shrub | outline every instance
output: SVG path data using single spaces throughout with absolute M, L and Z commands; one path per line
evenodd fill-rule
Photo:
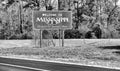
M 79 30 L 69 29 L 70 30 L 65 30 L 64 34 L 65 33 L 64 37 L 66 38 L 64 39 L 76 39 L 81 38 L 82 34 L 82 32 L 81 34 Z

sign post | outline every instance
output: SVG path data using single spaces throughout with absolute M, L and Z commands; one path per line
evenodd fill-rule
M 62 47 L 64 47 L 64 30 L 62 30 Z
M 40 30 L 40 48 L 42 48 L 42 30 Z
M 62 46 L 64 46 L 64 30 L 67 29 L 71 29 L 72 27 L 72 12 L 70 11 L 34 11 L 33 14 L 33 29 L 34 29 L 40 30 L 40 36 L 41 34 L 40 39 L 40 47 L 42 47 L 42 30 L 52 30 L 50 29 L 54 30 L 58 30 L 61 29 L 62 31 Z
M 59 28 L 58 32 L 59 30 L 59 46 L 61 46 L 61 39 L 60 41 L 61 37 L 61 33 Z

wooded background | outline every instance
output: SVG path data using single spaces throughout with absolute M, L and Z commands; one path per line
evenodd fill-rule
M 32 22 L 32 11 L 35 10 L 41 11 L 52 10 L 50 11 L 55 10 L 72 11 L 73 18 L 73 22 L 72 25 L 73 25 L 72 29 L 69 29 L 65 31 L 65 38 L 69 39 L 78 38 L 84 38 L 85 34 L 92 28 L 94 24 L 99 24 L 102 31 L 102 38 L 120 38 L 120 8 L 117 4 L 118 0 L 0 0 L 0 39 L 32 39 L 34 35 L 33 33 Z M 53 30 L 55 31 L 44 31 L 43 34 L 44 38 L 59 38 L 59 31 L 57 30 Z

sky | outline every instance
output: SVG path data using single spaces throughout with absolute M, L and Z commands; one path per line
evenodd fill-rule
M 118 5 L 120 6 L 120 0 L 119 0 L 117 4 Z

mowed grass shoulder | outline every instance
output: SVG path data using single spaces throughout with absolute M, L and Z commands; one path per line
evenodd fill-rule
M 33 58 L 38 59 L 44 59 L 51 60 L 60 61 L 71 62 L 76 63 L 80 63 L 88 65 L 90 64 L 91 65 L 97 65 L 111 67 L 120 67 L 120 53 L 119 55 L 120 50 L 119 48 L 120 46 L 116 45 L 116 47 L 112 46 L 108 46 L 107 44 L 107 46 L 103 45 L 99 46 L 87 44 L 86 45 L 74 46 L 57 47 L 45 47 L 41 48 L 35 47 L 21 47 L 5 48 L 1 48 L 0 51 L 0 55 L 5 56 L 12 56 L 14 55 L 19 57 L 19 56 L 23 55 L 25 57 L 29 57 L 35 59 Z
M 73 59 L 77 59 L 78 61 L 82 59 L 92 59 L 96 60 L 96 59 L 100 60 L 109 61 L 109 60 L 112 61 L 120 61 L 120 58 L 116 56 L 118 55 L 116 53 L 112 53 L 116 51 L 115 50 L 107 49 L 108 50 L 98 47 L 100 48 L 89 46 L 88 47 L 86 46 L 81 47 L 83 46 L 80 47 L 52 47 L 48 48 L 50 47 L 44 48 L 37 48 L 33 47 L 35 48 L 29 47 L 25 47 L 17 48 L 19 47 L 9 48 L 1 48 L 0 50 L 0 54 L 5 55 L 24 55 L 29 56 L 33 55 L 42 57 L 47 58 L 58 58 Z

